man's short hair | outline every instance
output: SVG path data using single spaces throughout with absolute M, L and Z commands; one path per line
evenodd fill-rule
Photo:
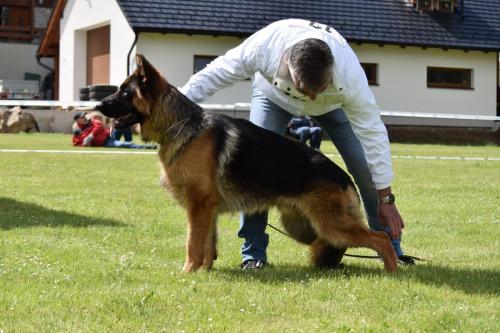
M 295 44 L 290 51 L 289 60 L 289 65 L 293 69 L 298 80 L 304 84 L 307 88 L 316 90 L 323 85 L 331 78 L 332 69 L 334 60 L 329 46 L 323 40 L 311 38 L 312 39 L 306 39 Z

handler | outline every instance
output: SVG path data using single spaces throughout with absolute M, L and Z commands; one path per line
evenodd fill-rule
M 359 189 L 371 229 L 389 233 L 397 256 L 413 262 L 403 256 L 400 241 L 404 222 L 394 202 L 395 198 L 391 189 L 393 175 L 387 131 L 380 117 L 380 111 L 369 88 L 365 74 L 355 54 L 346 41 L 338 32 L 328 25 L 297 19 L 289 19 L 275 22 L 255 33 L 238 46 L 217 58 L 204 69 L 192 76 L 181 91 L 194 102 L 200 103 L 219 90 L 255 75 L 250 110 L 250 122 L 282 135 L 291 117 L 305 115 L 311 116 L 326 132 L 336 146 Z M 239 237 L 246 239 L 242 248 L 243 269 L 260 269 L 267 263 L 266 249 L 270 237 L 265 233 L 268 211 L 251 215 L 241 215 Z

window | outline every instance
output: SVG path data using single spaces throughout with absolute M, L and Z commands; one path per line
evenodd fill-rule
M 8 7 L 4 6 L 6 7 L 0 7 L 0 25 L 7 25 L 8 11 Z
M 417 1 L 413 1 L 413 3 L 418 9 L 429 12 L 436 11 L 449 14 L 453 13 L 455 5 L 457 1 L 455 0 L 415 0 Z
M 453 13 L 453 7 L 454 5 L 452 0 L 439 0 L 438 3 L 438 10 L 444 13 Z
M 365 72 L 369 85 L 378 85 L 378 64 L 372 63 L 360 63 L 363 68 Z
M 38 0 L 35 2 L 36 6 L 41 7 L 52 8 L 55 2 L 55 0 Z
M 430 0 L 418 0 L 417 3 L 417 8 L 426 11 L 431 11 L 432 9 L 432 1 Z
M 200 55 L 196 55 L 195 54 L 194 59 L 193 73 L 197 73 L 199 71 L 203 69 L 211 62 L 216 58 L 218 57 L 216 56 Z
M 427 67 L 427 87 L 436 88 L 466 89 L 472 89 L 472 69 L 451 68 L 435 67 Z
M 31 23 L 31 8 L 27 6 L 23 7 L 24 6 L 5 6 L 2 12 L 2 20 L 4 23 L 4 25 L 8 25 L 12 27 L 16 27 L 29 28 Z

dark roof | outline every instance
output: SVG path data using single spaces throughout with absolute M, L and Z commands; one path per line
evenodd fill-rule
M 305 1 L 295 0 L 199 0 L 195 1 L 185 0 L 117 0 L 134 31 L 139 32 L 147 31 L 246 36 L 274 21 L 287 18 L 303 18 L 331 25 L 351 42 L 357 42 L 467 49 L 500 50 L 500 0 L 464 0 L 465 8 L 463 15 L 460 11 L 460 1 L 454 14 L 449 15 L 421 12 L 406 0 L 309 0 Z

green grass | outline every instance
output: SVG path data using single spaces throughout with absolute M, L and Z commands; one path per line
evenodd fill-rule
M 244 273 L 238 267 L 241 241 L 236 235 L 238 227 L 238 214 L 221 216 L 219 223 L 219 257 L 212 272 L 182 273 L 186 224 L 184 211 L 158 186 L 158 167 L 155 155 L 101 155 L 22 153 L 0 152 L 0 332 L 340 332 L 360 331 L 375 332 L 500 332 L 500 247 L 500 161 L 393 160 L 397 177 L 394 184 L 399 207 L 407 223 L 403 245 L 408 253 L 429 260 L 412 267 L 402 267 L 397 275 L 385 274 L 381 262 L 346 258 L 344 270 L 322 271 L 308 266 L 308 250 L 270 229 L 270 245 L 268 253 L 272 265 L 262 272 Z M 500 147 L 478 147 L 426 145 L 393 145 L 393 155 L 412 155 L 482 157 L 500 157 Z M 53 134 L 11 135 L 0 135 L 0 149 L 72 149 L 70 136 Z M 322 147 L 327 154 L 335 151 L 331 144 L 325 142 Z M 273 211 L 270 222 L 278 226 L 277 216 Z M 351 252 L 370 253 L 363 249 Z

